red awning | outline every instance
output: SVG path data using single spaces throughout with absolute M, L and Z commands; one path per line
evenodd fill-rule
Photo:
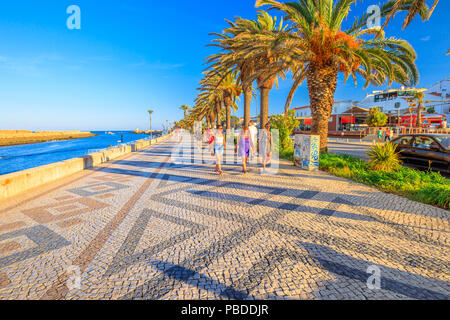
M 304 124 L 307 125 L 312 125 L 312 119 L 304 119 Z
M 345 116 L 341 117 L 341 123 L 344 124 L 355 124 L 355 116 Z

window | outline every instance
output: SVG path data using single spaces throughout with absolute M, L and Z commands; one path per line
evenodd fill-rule
M 398 109 L 401 107 L 401 103 L 400 102 L 396 102 L 395 104 L 395 108 Z
M 402 146 L 406 146 L 410 145 L 411 142 L 413 137 L 411 136 L 406 136 L 402 137 L 395 141 L 398 145 Z
M 438 136 L 440 137 L 436 137 L 436 138 L 446 149 L 450 149 L 450 137 L 442 136 Z
M 435 139 L 433 139 L 429 137 L 416 137 L 413 144 L 413 147 L 423 149 L 430 149 L 438 147 L 438 146 L 434 140 Z

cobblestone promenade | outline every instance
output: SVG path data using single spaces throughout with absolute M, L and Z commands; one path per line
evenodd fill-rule
M 308 173 L 282 163 L 277 175 L 262 175 L 255 166 L 251 166 L 249 175 L 242 175 L 238 165 L 226 165 L 223 178 L 215 175 L 211 164 L 175 163 L 170 158 L 176 141 L 171 140 L 76 176 L 25 199 L 3 208 L 0 212 L 0 299 L 450 299 L 449 212 L 417 203 L 322 173 Z M 368 283 L 377 286 L 378 270 L 381 289 L 369 289 Z

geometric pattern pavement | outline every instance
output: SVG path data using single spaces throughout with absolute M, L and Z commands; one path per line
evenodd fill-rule
M 450 299 L 450 252 L 449 247 L 450 219 L 448 211 L 421 204 L 320 172 L 312 173 L 302 171 L 282 163 L 276 175 L 261 175 L 253 165 L 248 175 L 241 175 L 239 165 L 224 165 L 224 177 L 213 175 L 211 165 L 195 163 L 170 163 L 170 157 L 176 142 L 174 138 L 143 151 L 134 153 L 121 160 L 111 162 L 60 188 L 0 213 L 0 299 Z M 369 266 L 377 266 L 381 272 L 381 290 L 370 290 L 367 285 Z M 68 288 L 71 275 L 67 270 L 71 265 L 80 269 L 80 288 Z

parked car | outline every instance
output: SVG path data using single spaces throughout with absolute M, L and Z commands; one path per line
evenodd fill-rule
M 409 134 L 405 135 L 402 135 L 392 141 L 397 145 L 397 149 L 400 153 L 400 157 L 405 166 L 428 170 L 430 168 L 434 171 L 442 173 L 446 175 L 450 175 L 450 135 L 426 134 Z

